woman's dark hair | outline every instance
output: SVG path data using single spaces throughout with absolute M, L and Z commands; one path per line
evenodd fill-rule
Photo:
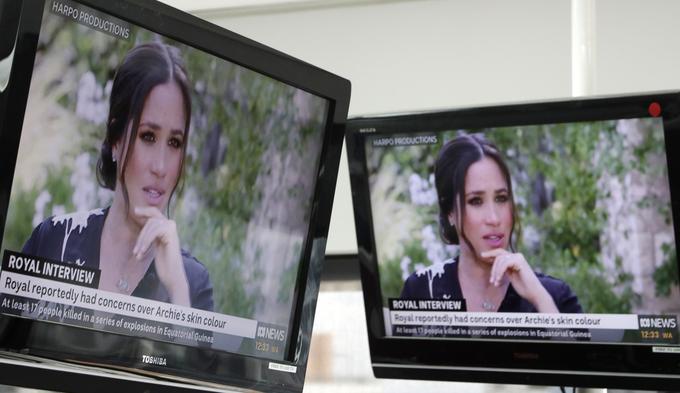
M 435 184 L 438 195 L 440 234 L 444 242 L 448 244 L 460 244 L 460 236 L 473 251 L 474 248 L 465 236 L 462 218 L 465 214 L 465 177 L 470 166 L 486 157 L 491 158 L 499 167 L 507 183 L 509 199 L 511 204 L 513 222 L 510 234 L 510 246 L 514 251 L 513 236 L 515 225 L 519 226 L 515 206 L 511 180 L 509 170 L 498 150 L 495 146 L 480 135 L 461 135 L 446 143 L 441 149 L 435 164 Z M 449 216 L 453 211 L 459 219 L 461 228 L 455 228 L 449 221 Z
M 157 42 L 152 42 L 136 46 L 128 52 L 116 72 L 113 82 L 110 98 L 110 103 L 106 135 L 101 147 L 99 159 L 97 165 L 97 177 L 99 182 L 103 187 L 114 190 L 116 185 L 117 165 L 122 165 L 121 174 L 125 173 L 127 164 L 133 152 L 141 115 L 146 99 L 154 87 L 170 82 L 176 83 L 180 90 L 183 97 L 185 120 L 185 134 L 184 141 L 188 140 L 191 111 L 191 100 L 186 70 L 177 48 Z M 113 161 L 113 146 L 122 141 L 122 151 L 127 150 L 123 163 Z M 187 143 L 182 143 L 182 159 L 178 181 L 174 186 L 171 195 L 173 194 L 182 175 Z M 121 175 L 121 183 L 126 203 L 129 202 L 124 176 Z M 128 140 L 124 140 L 126 130 L 131 125 Z

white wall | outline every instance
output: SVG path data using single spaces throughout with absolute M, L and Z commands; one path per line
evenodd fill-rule
M 459 0 L 366 0 L 260 0 L 249 7 L 239 0 L 165 0 L 217 24 L 347 78 L 353 83 L 350 116 L 567 97 L 571 95 L 571 1 L 565 0 Z M 680 12 L 680 1 L 673 0 L 591 0 L 595 3 L 592 77 L 593 85 L 588 91 L 601 94 L 680 88 L 680 24 L 676 20 Z M 356 244 L 346 160 L 343 156 L 331 223 L 327 253 L 356 252 Z
M 606 94 L 674 89 L 680 88 L 680 24 L 678 20 L 680 13 L 680 0 L 596 0 L 596 46 L 595 69 L 595 93 Z
M 229 9 L 210 13 L 202 11 L 199 15 L 217 24 L 297 57 L 349 79 L 352 83 L 350 116 L 401 111 L 407 111 L 568 96 L 570 91 L 570 4 L 566 1 L 520 0 L 446 1 L 429 0 L 425 1 L 391 1 L 360 4 L 356 2 L 338 3 L 332 7 L 313 6 L 308 9 L 267 13 L 266 9 L 230 14 Z M 356 252 L 356 242 L 346 161 L 343 156 L 329 235 L 328 253 Z

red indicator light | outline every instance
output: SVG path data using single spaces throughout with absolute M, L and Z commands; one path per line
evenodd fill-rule
M 660 104 L 656 102 L 653 102 L 649 105 L 648 110 L 649 114 L 653 117 L 657 117 L 660 116 L 661 112 L 661 108 Z

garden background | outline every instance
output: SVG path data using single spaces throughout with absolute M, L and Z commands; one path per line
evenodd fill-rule
M 315 179 L 326 115 L 326 101 L 260 74 L 145 30 L 132 26 L 129 40 L 123 40 L 72 22 L 63 17 L 46 12 L 40 35 L 2 247 L 19 251 L 35 226 L 50 216 L 108 206 L 113 193 L 97 185 L 95 168 L 105 131 L 111 85 L 117 67 L 129 49 L 141 43 L 157 40 L 178 47 L 186 64 L 192 92 L 192 114 L 184 176 L 171 202 L 170 215 L 177 223 L 182 246 L 208 268 L 214 289 L 215 311 L 288 327 L 301 251 L 307 230 Z
M 433 176 L 436 157 L 443 144 L 463 133 L 481 133 L 499 148 L 510 169 L 521 231 L 515 236 L 517 250 L 523 253 L 533 269 L 566 281 L 576 293 L 585 311 L 591 313 L 649 313 L 678 312 L 673 304 L 678 295 L 678 276 L 662 120 L 657 118 L 497 128 L 477 130 L 453 130 L 440 133 L 437 145 L 374 147 L 367 141 L 367 162 L 374 224 L 383 299 L 399 297 L 405 279 L 413 272 L 457 255 L 457 246 L 445 246 L 439 237 L 437 197 Z

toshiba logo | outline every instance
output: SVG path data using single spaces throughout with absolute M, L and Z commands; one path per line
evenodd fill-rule
M 148 364 L 166 366 L 167 364 L 167 360 L 165 357 L 155 356 L 146 355 L 142 355 L 142 362 Z

